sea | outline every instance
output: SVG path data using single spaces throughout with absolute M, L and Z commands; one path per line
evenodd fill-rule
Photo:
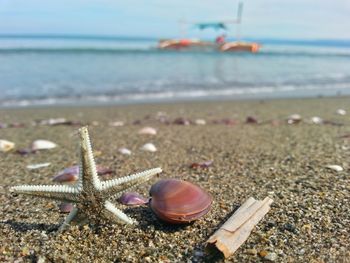
M 260 52 L 254 54 L 248 53 L 221 53 L 213 50 L 181 51 L 166 51 L 157 49 L 157 39 L 116 37 L 74 36 L 25 36 L 1 35 L 0 40 L 0 107 L 26 107 L 30 106 L 114 104 L 223 99 L 257 99 L 305 97 L 340 96 L 350 95 L 350 42 L 338 41 L 285 41 L 259 40 L 262 45 Z

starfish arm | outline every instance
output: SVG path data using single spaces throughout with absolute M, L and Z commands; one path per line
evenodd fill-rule
M 66 218 L 62 224 L 59 228 L 58 232 L 61 232 L 65 230 L 69 225 L 72 220 L 76 217 L 78 213 L 78 210 L 75 206 L 73 209 Z
M 99 190 L 101 186 L 101 183 L 98 177 L 96 166 L 93 155 L 93 153 L 87 127 L 83 127 L 79 129 L 79 134 L 81 142 L 80 164 L 78 186 L 85 188 L 94 188 Z
M 135 224 L 138 223 L 129 217 L 110 202 L 108 201 L 106 201 L 104 205 L 105 209 L 104 213 L 106 217 L 125 224 Z
M 75 202 L 79 199 L 77 197 L 80 192 L 78 188 L 76 187 L 69 186 L 65 185 L 21 185 L 19 186 L 15 186 L 10 188 L 10 191 L 13 192 L 29 195 L 45 198 L 63 201 L 70 202 Z
M 142 172 L 119 178 L 101 182 L 101 191 L 103 191 L 103 195 L 106 196 L 112 196 L 113 198 L 113 195 L 120 194 L 142 183 L 147 181 L 152 177 L 157 174 L 162 172 L 162 168 L 155 168 L 153 169 L 147 170 Z

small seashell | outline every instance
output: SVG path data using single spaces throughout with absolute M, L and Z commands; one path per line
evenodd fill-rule
M 193 122 L 197 125 L 206 125 L 206 121 L 203 119 L 197 119 Z
M 233 126 L 237 124 L 238 122 L 236 120 L 228 118 L 223 118 L 225 119 L 217 120 L 213 120 L 213 124 L 222 124 L 230 126 Z
M 337 165 L 327 165 L 326 168 L 339 172 L 343 171 L 343 168 L 341 166 Z
M 350 139 L 350 133 L 346 133 L 348 134 L 344 134 L 338 137 L 338 138 L 345 139 Z
M 25 124 L 16 122 L 12 123 L 8 126 L 11 128 L 21 128 L 25 127 Z
M 135 120 L 135 122 L 134 120 L 132 124 L 135 125 L 141 125 L 142 123 L 142 121 L 140 120 Z
M 336 113 L 339 115 L 346 115 L 346 111 L 343 109 L 337 109 Z
M 120 148 L 118 149 L 119 153 L 120 153 L 124 155 L 131 155 L 132 152 L 130 152 L 132 151 L 126 148 Z
M 52 118 L 48 119 L 39 121 L 39 125 L 46 125 L 50 126 L 61 125 L 69 124 L 69 122 L 64 118 Z
M 323 124 L 323 119 L 319 117 L 315 116 L 311 118 L 311 122 L 314 124 Z
M 257 124 L 258 122 L 258 121 L 255 117 L 251 116 L 248 116 L 246 119 L 246 123 L 249 124 Z
M 149 201 L 150 200 L 146 198 L 137 193 L 133 192 L 125 192 L 127 193 L 123 193 L 121 197 L 117 200 L 122 204 L 127 205 L 129 206 L 138 205 L 143 205 L 148 203 Z
M 5 123 L 0 122 L 0 129 L 5 128 L 7 128 L 9 126 Z
M 32 143 L 31 148 L 34 151 L 39 150 L 52 149 L 58 146 L 54 143 L 50 141 L 46 140 L 36 140 Z
M 111 122 L 110 121 L 109 126 L 115 127 L 119 127 L 124 126 L 124 122 L 120 121 L 114 121 L 116 122 Z
M 302 120 L 301 116 L 298 114 L 294 114 L 290 115 L 287 119 L 287 123 L 290 124 L 296 124 L 301 122 Z
M 19 149 L 15 152 L 23 156 L 24 155 L 30 154 L 32 153 L 36 153 L 36 151 L 31 150 L 33 149 L 27 148 L 23 148 Z
M 59 207 L 60 212 L 64 213 L 68 213 L 72 211 L 74 207 L 75 206 L 71 203 L 66 203 L 64 202 L 60 204 Z
M 208 213 L 210 209 L 212 201 L 212 197 L 200 187 L 189 182 L 175 179 L 164 179 L 159 181 L 151 187 L 150 192 L 151 197 L 150 206 L 152 210 L 158 218 L 169 223 L 180 224 L 188 223 L 198 219 Z
M 213 160 L 207 160 L 209 161 L 199 162 L 200 163 L 196 162 L 192 163 L 190 166 L 190 168 L 194 169 L 201 168 L 206 168 L 210 167 L 213 163 Z
M 75 165 L 64 169 L 57 174 L 53 179 L 53 181 L 60 182 L 73 182 L 77 180 L 79 175 L 79 166 L 77 165 Z
M 148 143 L 144 145 L 141 147 L 141 150 L 151 152 L 156 152 L 157 150 L 157 149 L 154 144 L 150 143 Z
M 141 131 L 140 129 L 138 133 L 141 134 L 152 135 L 156 135 L 157 133 L 156 129 L 155 129 L 151 127 L 145 127 L 141 129 Z
M 56 182 L 73 182 L 77 180 L 79 176 L 79 167 L 78 165 L 74 165 L 66 168 L 59 172 L 52 180 Z M 98 167 L 96 167 L 98 175 L 102 175 L 109 174 L 113 172 L 111 169 L 103 167 L 99 165 L 96 166 Z
M 174 124 L 181 125 L 190 125 L 190 120 L 187 119 L 182 117 L 178 117 L 180 118 L 176 118 L 173 122 Z
M 50 166 L 51 163 L 41 163 L 37 164 L 33 164 L 25 166 L 27 167 L 27 169 L 32 170 L 38 169 Z
M 5 140 L 0 140 L 0 152 L 7 152 L 13 149 L 14 149 L 15 145 L 15 143 Z

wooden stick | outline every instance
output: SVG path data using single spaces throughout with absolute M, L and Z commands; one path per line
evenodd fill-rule
M 267 197 L 262 201 L 255 200 L 254 198 L 250 197 L 214 234 L 207 240 L 207 248 L 214 247 L 220 251 L 226 258 L 232 255 L 246 240 L 249 236 L 252 230 L 265 215 L 270 209 L 270 206 L 273 201 L 271 198 Z

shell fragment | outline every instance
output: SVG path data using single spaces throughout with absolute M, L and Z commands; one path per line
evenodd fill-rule
M 339 172 L 343 171 L 343 167 L 342 167 L 338 165 L 327 165 L 326 168 Z
M 50 141 L 46 140 L 36 140 L 32 143 L 31 148 L 33 151 L 40 150 L 52 149 L 58 146 L 54 143 Z
M 141 147 L 141 150 L 151 152 L 156 152 L 157 150 L 157 149 L 154 144 L 150 143 L 148 143 L 144 145 Z
M 0 140 L 0 152 L 7 152 L 13 149 L 14 149 L 15 145 L 15 143 L 5 140 Z

